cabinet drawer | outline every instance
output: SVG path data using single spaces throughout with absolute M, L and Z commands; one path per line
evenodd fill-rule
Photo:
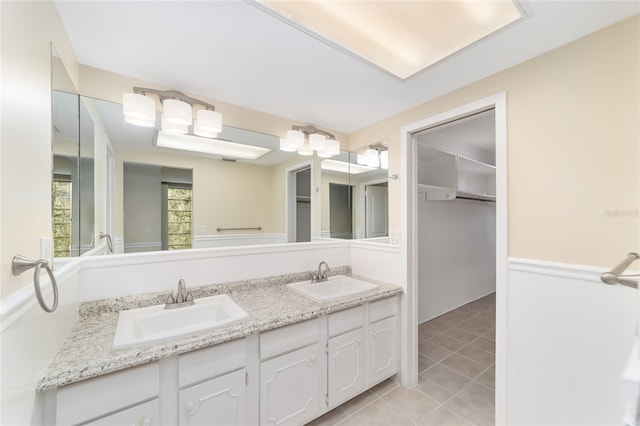
M 179 356 L 178 360 L 179 370 L 179 386 L 182 387 L 238 369 L 246 365 L 246 343 L 245 339 L 239 339 L 188 353 Z
M 107 413 L 114 412 L 142 401 L 151 399 L 159 395 L 159 370 L 158 363 L 152 363 L 99 377 L 63 387 L 57 391 L 56 418 L 56 424 L 61 425 L 81 423 L 101 416 Z
M 101 418 L 85 424 L 89 426 L 103 426 L 124 425 L 147 426 L 159 426 L 159 399 L 155 399 Z
M 269 331 L 260 335 L 260 358 L 265 359 L 317 342 L 319 339 L 319 319 L 310 320 Z
M 396 315 L 398 312 L 398 300 L 397 296 L 393 296 L 388 298 L 370 303 L 369 312 L 369 322 L 373 322 Z
M 364 322 L 364 306 L 359 306 L 330 314 L 328 318 L 329 330 L 329 336 L 332 337 L 357 328 L 362 326 Z

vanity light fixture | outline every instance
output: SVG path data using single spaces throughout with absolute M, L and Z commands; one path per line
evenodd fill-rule
M 198 136 L 170 133 L 164 131 L 158 131 L 153 143 L 154 146 L 202 153 L 220 156 L 224 158 L 235 158 L 249 160 L 254 160 L 259 158 L 271 151 L 270 149 L 258 146 L 248 145 L 217 139 L 204 138 Z
M 357 164 L 373 168 L 377 168 L 388 169 L 388 149 L 386 145 L 381 142 L 374 144 L 369 146 L 364 152 L 364 154 L 357 154 Z
M 187 134 L 190 127 L 193 123 L 193 131 L 196 135 L 208 138 L 216 138 L 218 133 L 222 131 L 222 116 L 215 110 L 215 106 L 206 102 L 190 97 L 180 92 L 172 90 L 161 90 L 138 87 L 133 87 L 133 93 L 124 93 L 123 98 L 123 110 L 126 122 L 139 126 L 154 127 L 156 120 L 156 101 L 151 95 L 157 96 L 163 107 L 161 127 L 164 132 L 175 134 Z M 196 113 L 197 119 L 193 121 L 193 112 L 195 105 L 200 107 Z
M 340 153 L 340 142 L 336 140 L 334 135 L 310 125 L 304 126 L 293 125 L 291 130 L 287 131 L 287 137 L 280 140 L 280 150 L 288 152 L 296 152 L 300 155 L 307 156 L 311 156 L 315 150 L 320 158 L 329 158 Z M 306 135 L 307 141 L 304 140 Z

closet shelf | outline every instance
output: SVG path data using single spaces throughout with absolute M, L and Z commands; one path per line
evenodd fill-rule
M 425 200 L 430 201 L 451 200 L 459 197 L 485 201 L 495 201 L 495 184 L 496 168 L 492 165 L 460 155 L 446 152 L 424 146 L 419 146 L 418 193 L 426 193 Z

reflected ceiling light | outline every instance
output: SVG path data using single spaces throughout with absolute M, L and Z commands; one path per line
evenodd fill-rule
M 365 166 L 367 164 L 367 160 L 365 155 L 363 154 L 359 154 L 358 152 L 357 157 L 357 164 Z
M 467 47 L 525 16 L 515 1 L 507 0 L 437 1 L 298 1 L 261 0 L 249 3 L 282 21 L 331 46 L 376 68 L 403 80 Z
M 319 158 L 330 158 L 331 156 L 340 154 L 340 142 L 336 140 L 334 135 L 319 129 L 314 126 L 309 125 L 305 126 L 293 125 L 291 130 L 287 131 L 287 137 L 282 139 L 280 143 L 280 149 L 283 151 L 292 152 L 297 150 L 298 154 L 306 156 L 313 155 L 313 151 L 317 151 Z M 307 141 L 304 140 L 306 135 Z
M 215 106 L 206 102 L 187 96 L 180 92 L 172 90 L 161 90 L 138 87 L 133 87 L 133 93 L 123 93 L 123 110 L 126 122 L 131 124 L 149 127 L 155 126 L 156 114 L 156 101 L 151 95 L 158 97 L 163 107 L 161 123 L 163 132 L 181 134 L 188 133 L 189 126 L 193 124 L 193 130 L 196 135 L 209 138 L 216 138 L 218 133 L 222 131 L 222 116 L 215 110 Z M 193 106 L 201 106 L 197 111 L 197 119 L 193 120 Z
M 164 131 L 159 131 L 153 143 L 154 146 L 217 155 L 225 158 L 229 157 L 250 160 L 254 160 L 259 158 L 271 151 L 270 149 L 256 146 L 242 144 L 216 139 L 212 139 L 189 135 L 179 135 L 168 133 Z
M 126 122 L 134 125 L 146 127 L 151 127 L 155 126 L 156 116 L 156 104 L 154 99 L 145 96 L 141 94 L 133 93 L 123 93 L 123 111 Z
M 377 169 L 369 167 L 342 161 L 328 159 L 321 162 L 321 169 L 323 170 L 335 172 L 355 175 L 372 171 Z

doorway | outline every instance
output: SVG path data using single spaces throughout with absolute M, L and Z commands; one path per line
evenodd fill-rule
M 419 365 L 418 347 L 419 297 L 419 261 L 418 254 L 420 241 L 417 237 L 419 216 L 418 211 L 419 192 L 418 159 L 418 150 L 417 135 L 421 132 L 493 108 L 495 112 L 495 179 L 496 186 L 495 223 L 496 307 L 495 386 L 496 424 L 506 423 L 506 364 L 507 280 L 507 221 L 506 128 L 506 93 L 501 93 L 496 95 L 474 102 L 403 127 L 401 131 L 401 178 L 403 182 L 401 197 L 402 212 L 401 217 L 402 233 L 407 242 L 403 246 L 402 256 L 405 263 L 405 274 L 406 292 L 403 300 L 402 333 L 402 347 L 405 352 L 401 355 L 401 382 L 406 387 L 411 386 L 417 382 Z M 460 257 L 458 262 L 466 262 L 470 260 Z M 447 192 L 443 191 L 440 196 L 447 197 Z
M 287 196 L 287 242 L 307 242 L 311 241 L 312 204 L 311 190 L 312 184 L 312 167 L 311 162 L 305 162 L 292 167 L 286 170 Z
M 362 208 L 365 233 L 364 238 L 379 238 L 388 236 L 388 182 L 385 180 L 381 182 L 376 181 L 363 183 L 361 193 L 364 197 L 363 208 Z
M 353 187 L 350 185 L 334 183 L 329 183 L 329 211 L 330 233 L 330 238 L 353 239 L 352 224 L 352 201 Z

